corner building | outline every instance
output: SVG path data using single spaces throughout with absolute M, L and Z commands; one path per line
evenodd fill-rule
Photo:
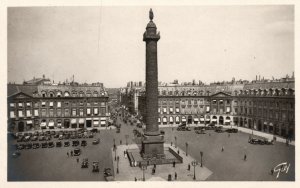
M 108 126 L 108 120 L 110 116 L 108 109 L 108 96 L 102 84 L 94 84 L 90 85 L 86 84 L 78 85 L 80 84 L 68 85 L 63 84 L 53 85 L 34 85 L 8 84 L 8 130 L 12 132 L 19 132 L 46 129 L 56 129 L 81 128 L 104 127 Z

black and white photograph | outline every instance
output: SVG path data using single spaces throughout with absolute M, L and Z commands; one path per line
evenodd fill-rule
M 0 77 L 3 90 L 1 118 L 3 141 L 1 146 L 5 164 L 3 178 L 6 183 L 25 182 L 119 182 L 120 186 L 127 182 L 146 184 L 151 181 L 160 182 L 186 182 L 201 186 L 200 182 L 261 182 L 296 182 L 296 117 L 295 88 L 296 78 L 295 23 L 296 5 L 280 3 L 274 4 L 189 4 L 185 5 L 140 3 L 136 5 L 112 4 L 100 0 L 94 5 L 71 4 L 61 5 L 38 5 L 7 5 L 5 9 L 6 19 L 5 30 L 7 42 L 3 70 L 7 74 Z

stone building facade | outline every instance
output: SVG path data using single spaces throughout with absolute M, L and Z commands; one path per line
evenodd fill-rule
M 158 122 L 162 125 L 178 125 L 182 123 L 201 125 L 202 124 L 215 123 L 221 125 L 235 125 L 276 135 L 284 137 L 288 137 L 294 139 L 295 133 L 295 95 L 294 78 L 269 81 L 271 80 L 257 80 L 250 82 L 249 81 L 206 85 L 192 85 L 188 86 L 176 85 L 175 86 L 163 85 L 159 85 L 159 98 L 158 109 L 159 115 Z M 143 92 L 140 92 L 139 103 L 139 112 L 143 117 L 145 113 L 145 105 Z
M 68 128 L 78 128 L 101 127 L 107 126 L 110 115 L 108 111 L 108 96 L 103 86 L 98 84 L 90 85 L 86 84 L 82 85 L 77 84 L 45 85 L 28 85 L 8 84 L 8 104 L 7 108 L 8 116 L 8 129 L 12 132 L 18 132 L 45 129 L 50 129 L 59 128 L 63 129 Z

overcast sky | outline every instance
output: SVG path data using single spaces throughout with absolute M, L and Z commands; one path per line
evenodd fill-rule
M 8 81 L 20 83 L 27 80 L 45 75 L 56 82 L 65 80 L 74 74 L 76 82 L 103 82 L 106 87 L 124 87 L 128 81 L 145 81 L 145 43 L 141 40 L 149 19 L 148 13 L 150 7 L 103 7 L 62 7 L 8 8 Z M 160 32 L 161 38 L 158 42 L 158 70 L 159 81 L 170 82 L 177 78 L 179 82 L 197 80 L 201 80 L 207 83 L 215 81 L 231 80 L 232 78 L 253 80 L 258 73 L 266 78 L 280 78 L 294 71 L 294 6 L 192 6 L 157 7 L 153 6 L 154 20 Z

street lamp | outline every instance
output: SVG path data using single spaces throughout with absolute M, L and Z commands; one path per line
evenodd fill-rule
M 116 153 L 117 148 L 115 148 L 114 152 L 115 150 L 115 162 L 117 160 Z
M 177 137 L 175 135 L 175 148 L 177 148 Z
M 188 156 L 188 143 L 186 141 L 185 145 L 186 143 L 186 156 Z
M 195 170 L 196 164 L 197 166 L 197 161 L 192 161 L 192 163 L 191 163 L 194 168 L 194 175 L 193 180 L 196 180 Z
M 143 164 L 141 167 L 143 171 L 143 181 L 145 181 L 145 172 L 144 172 L 147 168 L 147 166 Z
M 119 173 L 119 156 L 117 156 L 117 173 Z
M 126 141 L 126 145 L 128 145 L 128 141 L 127 140 L 129 136 L 130 135 L 125 135 Z
M 200 151 L 201 161 L 201 167 L 203 167 L 202 161 L 203 153 L 204 152 Z

